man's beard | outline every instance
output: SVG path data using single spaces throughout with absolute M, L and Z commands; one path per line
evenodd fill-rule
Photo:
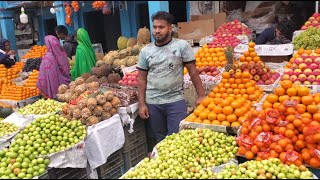
M 171 33 L 169 33 L 165 34 L 162 38 L 158 39 L 157 39 L 153 33 L 154 40 L 155 38 L 156 43 L 161 43 L 165 41 L 166 41 L 166 40 L 170 34 Z

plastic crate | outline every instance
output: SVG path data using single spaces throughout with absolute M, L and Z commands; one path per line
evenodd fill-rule
M 84 168 L 50 168 L 52 169 L 48 169 L 49 180 L 50 179 L 89 179 L 87 173 L 86 169 Z
M 46 172 L 38 177 L 38 179 L 50 179 L 49 176 L 48 172 L 46 170 Z
M 147 141 L 146 134 L 145 126 L 144 122 L 141 118 L 137 117 L 133 126 L 133 128 L 134 132 L 130 133 L 127 131 L 131 128 L 130 127 L 129 125 L 124 126 L 125 142 L 123 147 L 123 151 L 126 152 L 136 147 L 137 144 L 141 144 L 146 142 Z
M 144 143 L 138 144 L 137 144 L 135 148 L 131 149 L 127 152 L 125 152 L 123 153 L 124 159 L 125 171 L 127 171 L 132 167 L 133 167 L 139 163 L 142 160 L 147 157 L 148 153 L 148 145 L 145 141 Z
M 108 157 L 107 162 L 103 165 L 97 168 L 97 171 L 99 179 L 117 179 L 123 175 L 124 171 L 124 166 L 123 153 L 122 155 L 123 149 L 120 149 Z

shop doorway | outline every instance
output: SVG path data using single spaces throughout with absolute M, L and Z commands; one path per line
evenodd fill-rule
M 169 11 L 174 17 L 174 19 L 173 24 L 177 24 L 179 22 L 186 22 L 187 20 L 187 14 L 186 5 L 186 1 L 169 1 Z
M 57 26 L 57 22 L 55 18 L 51 18 L 53 19 L 49 19 L 45 20 L 45 34 L 47 35 L 51 35 L 56 36 L 55 32 L 54 31 L 55 27 Z
M 139 15 L 139 19 L 138 20 L 140 21 L 137 26 L 139 30 L 139 28 L 141 28 L 146 27 L 150 29 L 149 11 L 148 5 L 147 1 L 146 3 L 144 3 L 138 4 Z
M 117 46 L 117 40 L 121 35 L 121 29 L 120 18 L 119 9 L 115 9 L 115 12 L 113 16 L 113 13 L 107 15 L 103 15 L 101 11 L 98 11 L 88 12 L 84 14 L 84 25 L 86 30 L 88 31 L 92 44 L 99 43 L 101 43 L 104 52 L 108 52 L 112 50 L 118 49 Z

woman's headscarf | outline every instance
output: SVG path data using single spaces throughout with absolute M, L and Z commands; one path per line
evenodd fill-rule
M 38 89 L 50 98 L 56 98 L 56 94 L 58 93 L 58 87 L 63 84 L 67 85 L 70 83 L 69 64 L 68 58 L 66 53 L 59 41 L 55 36 L 49 35 L 45 37 L 45 44 L 48 50 L 44 56 L 43 56 L 39 71 L 37 86 Z
M 83 28 L 79 28 L 77 31 L 76 35 L 78 43 L 77 49 L 76 50 L 76 54 L 74 68 L 71 70 L 72 80 L 74 80 L 78 77 L 79 77 L 83 74 L 91 71 L 91 68 L 95 66 L 96 62 L 96 56 L 90 39 L 87 31 Z
M 8 41 L 9 43 L 9 40 L 2 38 L 0 40 L 0 49 L 4 51 L 5 49 L 5 45 Z

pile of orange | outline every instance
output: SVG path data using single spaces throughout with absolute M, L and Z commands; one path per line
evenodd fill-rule
M 26 81 L 25 85 L 23 86 L 30 87 L 36 87 L 36 84 L 38 79 L 39 71 L 35 70 L 33 70 L 32 73 L 31 73 Z
M 197 68 L 208 67 L 212 67 L 214 66 L 218 68 L 224 67 L 227 64 L 227 60 L 223 48 L 209 48 L 208 45 L 203 45 L 197 52 L 195 55 L 196 63 Z
M 313 51 L 314 50 L 305 50 L 304 48 L 300 48 L 292 57 L 286 65 L 285 67 L 288 68 L 298 68 L 298 64 L 297 66 L 294 62 L 294 60 L 297 58 L 301 56 L 320 56 L 320 49 L 317 49 Z
M 46 46 L 35 45 L 29 50 L 31 51 L 27 52 L 24 56 L 21 56 L 21 59 L 25 59 L 40 58 L 47 52 L 47 50 Z
M 0 91 L 4 86 L 8 86 L 13 84 L 12 80 L 20 76 L 19 75 L 19 74 L 22 70 L 24 66 L 24 63 L 22 62 L 18 62 L 10 68 L 6 68 L 3 64 L 0 64 Z
M 261 61 L 260 57 L 257 54 L 255 50 L 255 45 L 257 45 L 253 42 L 249 42 L 248 45 L 249 46 L 248 51 L 245 51 L 242 56 L 239 57 L 239 60 L 242 62 L 249 62 L 247 63 L 254 61 L 252 62 L 257 62 Z
M 251 79 L 251 74 L 248 72 L 237 72 L 234 74 L 234 78 L 232 78 L 230 73 L 228 72 L 223 72 L 222 75 L 222 79 L 220 83 L 212 90 L 212 96 L 225 98 L 229 96 L 237 98 L 241 97 L 254 103 L 256 103 L 261 99 L 264 94 L 262 89 L 257 85 L 255 81 Z
M 310 94 L 310 90 L 306 87 L 294 86 L 290 80 L 285 80 L 280 82 L 281 87 L 277 87 L 274 91 L 274 93 L 267 96 L 266 100 L 263 104 L 263 110 L 259 111 L 251 111 L 252 118 L 245 121 L 242 125 L 241 134 L 238 139 L 239 149 L 239 154 L 243 155 L 248 159 L 252 159 L 257 156 L 257 159 L 266 159 L 272 157 L 279 158 L 284 162 L 288 164 L 293 164 L 300 165 L 304 163 L 316 168 L 320 168 L 320 157 L 318 157 L 316 149 L 320 150 L 320 112 L 315 100 L 314 96 Z M 295 155 L 295 159 L 291 161 L 286 158 L 286 154 Z M 272 132 L 272 135 L 268 135 L 267 132 Z M 253 142 L 251 143 L 241 143 L 243 142 Z M 262 139 L 265 141 L 256 141 Z M 265 137 L 269 136 L 269 140 Z
M 257 102 L 263 95 L 263 91 L 260 87 L 256 85 L 256 82 L 250 79 L 250 73 L 246 72 L 241 73 L 239 72 L 235 74 L 235 78 L 231 78 L 230 72 L 223 72 L 221 81 L 208 95 L 202 102 L 194 111 L 191 115 L 186 118 L 186 122 L 192 122 L 218 125 L 239 127 L 245 119 L 249 116 L 248 112 L 251 110 L 253 102 Z
M 32 87 L 18 86 L 14 84 L 14 85 L 7 86 L 3 87 L 1 92 L 0 99 L 17 100 L 23 100 L 31 97 L 36 96 L 40 94 L 40 92 L 36 87 Z

